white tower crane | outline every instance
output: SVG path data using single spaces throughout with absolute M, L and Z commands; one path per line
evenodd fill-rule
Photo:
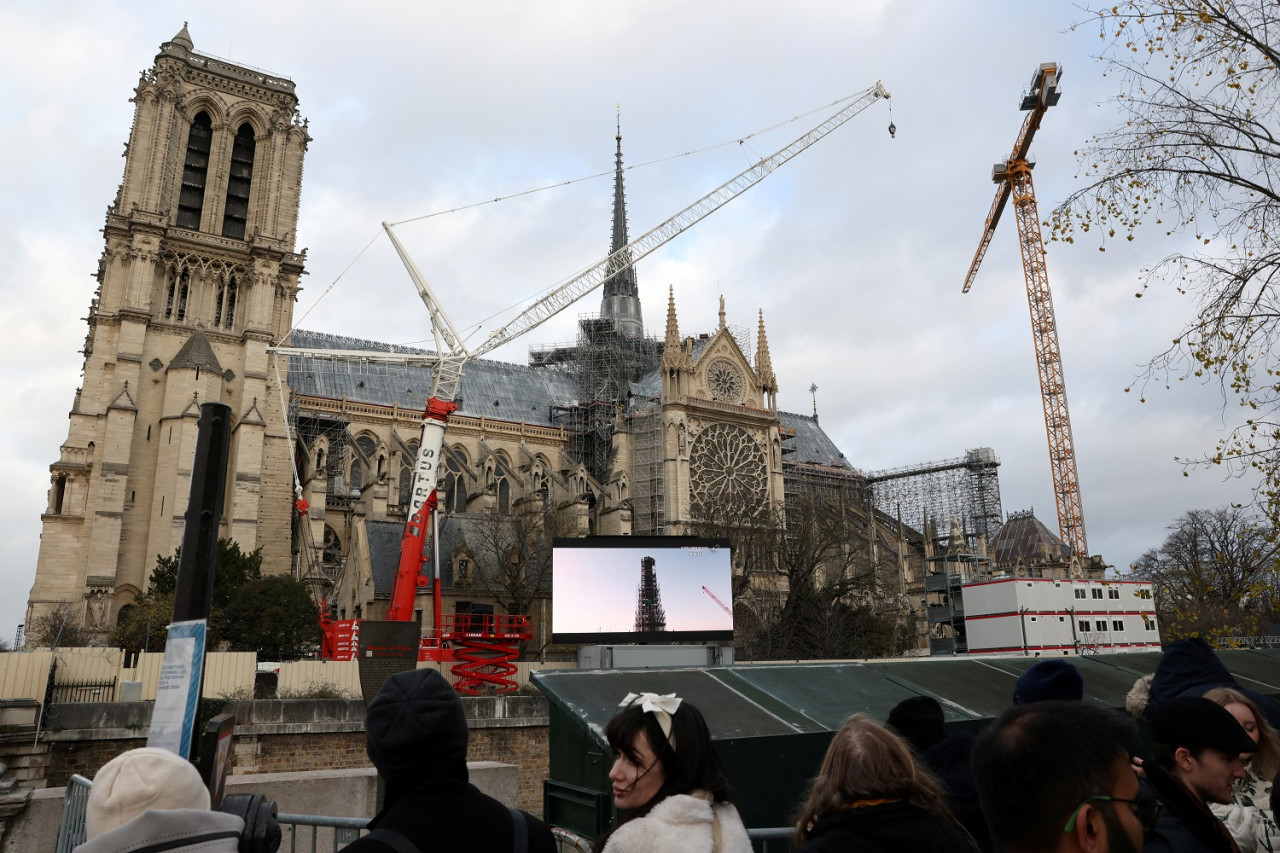
M 435 355 L 410 355 L 284 347 L 274 348 L 272 352 L 336 359 L 346 358 L 431 367 L 432 388 L 423 417 L 423 429 L 417 457 L 400 562 L 386 619 L 392 620 L 412 619 L 416 580 L 424 561 L 426 512 L 434 508 L 439 460 L 447 418 L 457 407 L 456 400 L 465 364 L 531 331 L 603 283 L 606 278 L 635 263 L 760 182 L 772 172 L 880 99 L 888 99 L 890 94 L 879 81 L 809 131 L 776 152 L 764 158 L 622 248 L 580 272 L 526 308 L 511 321 L 496 330 L 474 348 L 468 349 L 433 289 L 397 237 L 390 222 L 382 224 L 430 313 Z M 435 585 L 436 626 L 440 624 L 438 577 Z

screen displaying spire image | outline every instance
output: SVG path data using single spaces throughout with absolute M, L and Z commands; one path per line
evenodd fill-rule
M 655 559 L 649 555 L 641 559 L 641 578 L 638 590 L 634 628 L 636 632 L 666 631 L 666 620 L 661 601 L 661 595 L 655 569 Z
M 553 642 L 578 644 L 597 643 L 676 643 L 733 642 L 732 553 L 729 540 L 678 536 L 593 536 L 582 538 L 556 538 L 553 543 L 551 622 Z

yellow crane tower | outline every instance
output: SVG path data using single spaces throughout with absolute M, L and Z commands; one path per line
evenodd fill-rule
M 1008 200 L 1012 196 L 1025 277 L 1048 441 L 1060 535 L 1073 554 L 1087 559 L 1088 555 L 1081 496 L 1060 351 L 1045 258 L 1045 254 L 1031 172 L 1034 165 L 1027 156 L 1033 138 L 1047 109 L 1057 104 L 1060 97 L 1059 84 L 1062 72 L 1056 63 L 1044 63 L 1035 71 L 1029 92 L 1022 98 L 1021 109 L 1028 112 L 1009 158 L 993 167 L 992 180 L 999 186 L 987 217 L 983 236 L 964 283 L 963 292 L 968 292 L 990 243 L 997 224 Z

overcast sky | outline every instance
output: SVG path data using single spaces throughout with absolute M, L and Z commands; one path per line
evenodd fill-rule
M 819 122 L 820 114 L 695 157 L 663 158 L 737 139 L 882 82 L 892 94 L 805 152 L 750 192 L 640 264 L 638 274 L 648 329 L 661 335 L 668 287 L 674 287 L 682 333 L 713 330 L 722 293 L 730 323 L 751 329 L 763 309 L 784 410 L 811 413 L 815 398 L 822 425 L 856 467 L 874 470 L 950 458 L 982 445 L 997 450 L 1004 510 L 1032 509 L 1052 530 L 1058 527 L 1015 223 L 1006 215 L 970 294 L 960 292 L 993 195 L 990 166 L 1008 155 L 1023 118 L 1017 103 L 1039 63 L 1058 60 L 1064 67 L 1062 100 L 1047 115 L 1033 147 L 1041 218 L 1075 186 L 1075 148 L 1115 120 L 1105 101 L 1116 85 L 1094 58 L 1102 46 L 1098 25 L 1072 3 L 989 0 L 774 2 L 743 0 L 572 2 L 255 3 L 55 2 L 0 3 L 0 363 L 8 410 L 0 435 L 8 478 L 0 499 L 0 572 L 10 593 L 0 600 L 0 636 L 13 636 L 34 576 L 42 512 L 79 374 L 104 215 L 120 181 L 137 77 L 186 19 L 197 51 L 291 77 L 314 138 L 307 153 L 297 246 L 307 248 L 307 271 L 294 320 L 304 328 L 402 343 L 428 340 L 428 317 L 378 225 L 612 170 L 616 108 L 620 103 L 625 163 L 664 162 L 627 172 L 630 234 L 636 236 Z M 1175 249 L 1171 240 L 1146 232 L 1132 244 L 1099 253 L 1096 244 L 1052 245 L 1048 260 L 1070 402 L 1090 550 L 1120 568 L 1163 540 L 1167 525 L 1186 510 L 1248 498 L 1249 485 L 1212 471 L 1185 476 L 1173 457 L 1209 451 L 1223 426 L 1215 389 L 1180 383 L 1171 392 L 1123 393 L 1148 358 L 1165 348 L 1194 308 L 1191 300 L 1161 288 L 1135 300 L 1139 270 Z M 522 303 L 607 253 L 612 181 L 607 177 L 403 225 L 398 232 L 460 326 L 497 327 L 495 312 Z M 497 356 L 523 363 L 529 344 L 572 340 L 576 316 L 599 309 L 598 292 Z

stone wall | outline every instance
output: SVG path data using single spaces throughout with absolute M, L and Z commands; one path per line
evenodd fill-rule
M 236 715 L 233 774 L 239 776 L 371 768 L 365 751 L 364 704 L 359 700 L 264 700 L 232 703 L 225 710 Z M 542 789 L 549 772 L 548 713 L 543 696 L 462 697 L 470 731 L 469 761 L 510 763 L 518 769 L 518 806 L 536 815 L 542 814 Z M 144 745 L 152 702 L 131 703 L 91 703 L 57 706 L 59 726 L 40 735 L 51 751 L 44 785 L 64 786 L 73 773 L 91 778 L 104 763 L 123 751 Z

